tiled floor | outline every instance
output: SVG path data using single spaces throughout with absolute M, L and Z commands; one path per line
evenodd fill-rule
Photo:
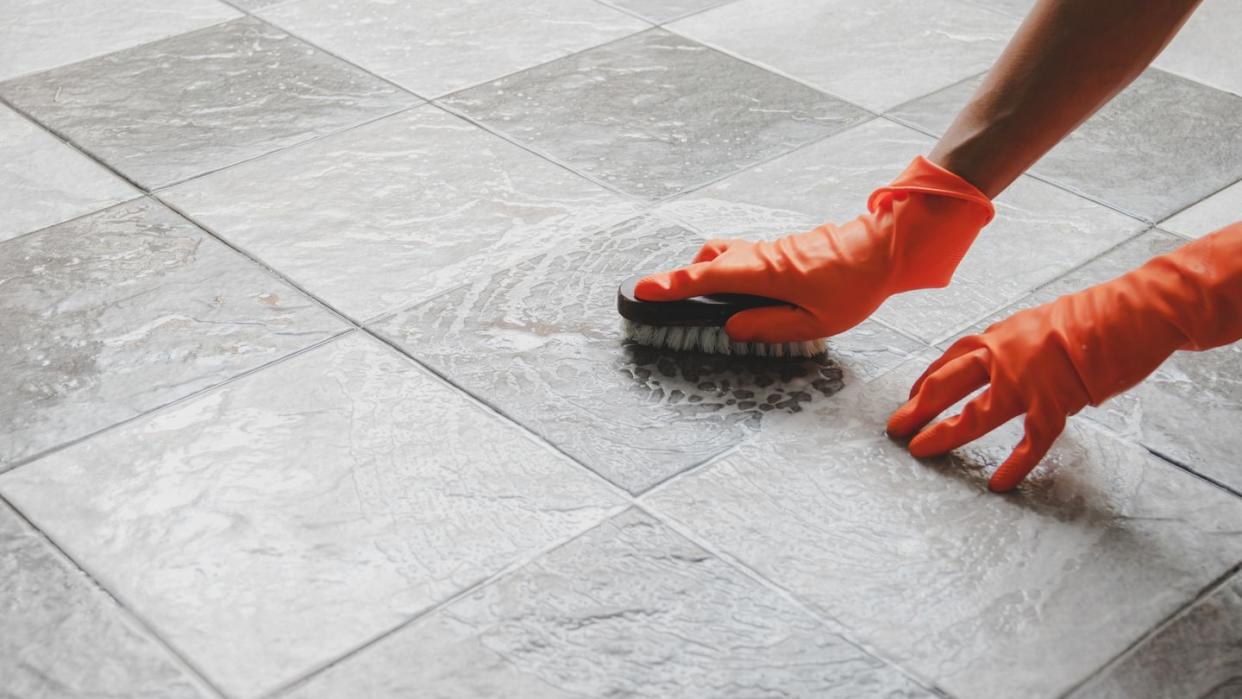
M 939 346 L 1001 316 L 1106 278 L 1242 216 L 1242 70 L 1230 51 L 1242 4 L 1210 0 L 1149 72 L 998 198 L 998 214 L 945 290 L 896 297 L 817 360 L 787 362 L 681 355 L 621 344 L 612 301 L 621 277 L 682 262 L 709 236 L 769 237 L 856 215 L 869 193 L 932 144 L 1032 3 L 971 0 L 527 0 L 228 0 L 0 0 L 0 696 L 457 697 L 735 696 L 1240 697 L 1242 692 L 1242 347 L 1177 355 L 1137 389 L 1076 418 L 1037 474 L 1015 495 L 988 494 L 985 479 L 1016 439 L 1015 424 L 944 459 L 919 462 L 882 434 L 883 421 Z

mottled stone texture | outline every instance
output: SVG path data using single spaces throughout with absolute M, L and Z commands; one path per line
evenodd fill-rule
M 44 537 L 33 530 L 0 500 L 0 630 L 0 696 L 29 698 L 42 697 L 192 698 L 209 696 L 189 674 L 180 668 L 164 648 L 144 631 L 81 571 L 65 560 Z
M 466 697 L 522 696 L 555 698 L 621 696 L 684 697 L 900 697 L 933 696 L 891 668 L 838 637 L 779 594 L 765 588 L 644 514 L 630 510 L 512 575 L 451 604 L 319 676 L 293 693 L 294 697 L 373 696 Z
M 1154 62 L 1157 67 L 1242 96 L 1242 70 L 1239 70 L 1236 53 L 1237 39 L 1242 33 L 1242 4 L 1228 0 L 1205 0 L 1195 11 L 1170 44 Z
M 1160 224 L 1161 228 L 1188 238 L 1196 238 L 1215 231 L 1228 225 L 1242 220 L 1242 180 L 1185 209 Z
M 432 98 L 509 74 L 645 29 L 651 25 L 593 0 L 426 0 L 396 3 L 385 0 L 302 0 L 284 4 L 263 13 L 264 18 L 424 97 Z
M 88 150 L 150 190 L 370 119 L 415 103 L 417 99 L 259 21 L 244 18 L 0 85 L 0 94 L 43 123 Z
M 377 324 L 375 328 L 460 385 L 526 425 L 575 458 L 629 491 L 639 492 L 738 443 L 769 412 L 798 412 L 807 404 L 825 400 L 855 378 L 898 363 L 919 345 L 872 323 L 835 342 L 828 357 L 798 361 L 697 355 L 623 344 L 615 308 L 617 285 L 626 277 L 689 259 L 704 240 L 700 235 L 656 218 L 639 218 L 457 289 Z
M 272 361 L 344 330 L 344 324 L 303 296 L 158 203 L 143 198 L 0 244 L 0 419 L 0 471 L 13 462 L 92 433 Z
M 701 11 L 724 4 L 733 0 L 603 0 L 609 4 L 621 8 L 655 22 L 664 22 L 679 18 L 685 15 Z
M 597 479 L 470 402 L 377 341 L 354 334 L 175 407 L 0 476 L 0 491 L 109 587 L 134 604 L 164 636 L 230 694 L 252 696 L 272 690 L 517 561 L 589 527 L 608 516 L 619 502 Z
M 662 30 L 649 31 L 453 95 L 444 104 L 616 188 L 642 198 L 657 199 L 712 180 L 834 132 L 864 118 L 864 111 L 811 89 Z

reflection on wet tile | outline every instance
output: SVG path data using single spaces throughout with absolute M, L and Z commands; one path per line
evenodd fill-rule
M 344 330 L 344 323 L 159 204 L 143 198 L 0 244 L 0 396 L 0 470 L 14 461 L 89 434 L 279 358 Z
M 488 401 L 617 484 L 637 493 L 736 444 L 770 412 L 796 412 L 839 391 L 843 385 L 895 365 L 920 348 L 916 343 L 871 322 L 833 343 L 828 357 L 814 360 L 767 360 L 668 352 L 622 343 L 615 303 L 617 286 L 626 277 L 688 259 L 704 240 L 701 236 L 654 218 L 640 218 L 455 290 L 379 323 L 376 328 L 456 383 Z
M 518 3 L 507 0 L 426 0 L 416 3 L 395 3 L 383 0 L 298 0 L 262 13 L 264 18 L 372 72 L 428 98 L 475 85 L 649 28 L 645 22 L 593 0 L 528 0 Z
M 1242 180 L 1167 219 L 1160 224 L 1161 228 L 1188 238 L 1198 238 L 1238 221 L 1242 221 Z
M 1236 128 L 1236 116 L 1242 109 L 1242 98 L 1159 70 L 1150 69 L 1031 168 L 1033 173 L 1155 222 L 1242 178 L 1242 129 Z M 969 80 L 893 110 L 892 116 L 941 134 L 978 85 L 978 80 Z
M 603 0 L 609 4 L 629 11 L 654 22 L 665 22 L 730 2 L 733 0 Z
M 1242 36 L 1242 5 L 1232 0 L 1204 0 L 1173 40 L 1155 61 L 1157 67 L 1242 96 L 1242 74 L 1237 61 L 1238 36 Z
M 1141 384 L 1095 408 L 1086 408 L 1084 414 L 1200 473 L 1242 492 L 1242 464 L 1238 460 L 1238 440 L 1236 426 L 1242 422 L 1242 342 L 1203 352 L 1177 352 Z M 1038 305 L 1108 280 L 1142 265 L 1150 258 L 1172 250 L 1186 242 L 1161 231 L 1152 231 L 1042 288 L 1021 301 L 974 326 L 973 333 L 1023 308 Z
M 655 29 L 451 96 L 444 103 L 485 124 L 631 194 L 654 200 L 711 180 L 847 127 L 866 116 L 861 110 L 809 88 L 664 31 Z
M 208 697 L 191 677 L 176 664 L 169 653 L 137 626 L 87 576 L 64 560 L 43 537 L 39 535 L 0 501 L 0 630 L 0 693 L 7 697 L 91 696 L 100 697 Z
M 877 111 L 929 93 L 986 69 L 1000 53 L 1018 24 L 1012 18 L 955 0 L 926 0 L 916 3 L 888 0 L 785 0 L 776 11 L 767 0 L 741 0 L 669 25 L 672 30 L 744 58 L 775 69 L 849 101 Z
M 164 0 L 0 0 L 0 15 L 3 19 L 3 39 L 0 43 L 0 80 L 48 69 L 200 28 L 239 16 L 237 11 L 215 0 L 179 0 L 172 4 Z
M 0 242 L 137 196 L 138 192 L 122 180 L 8 108 L 0 105 Z
M 963 259 L 949 288 L 911 293 L 892 298 L 878 312 L 876 318 L 930 342 L 965 327 L 982 316 L 1133 235 L 1144 226 L 1140 222 L 1031 178 L 1021 178 L 996 200 L 997 215 Z M 845 222 L 864 212 L 867 195 L 899 174 L 915 155 L 929 151 L 933 140 L 908 128 L 882 120 L 875 120 L 667 203 L 659 209 L 716 237 L 768 237 L 812 228 L 826 221 Z
M 933 696 L 891 668 L 828 631 L 821 623 L 643 513 L 628 511 L 511 575 L 450 605 L 328 671 L 293 693 L 295 697 L 364 695 L 457 697 L 520 696 L 555 698 L 620 696 L 885 697 Z
M 149 189 L 175 182 L 415 104 L 417 99 L 257 20 L 244 18 L 0 85 L 0 93 L 31 115 Z
M 1199 697 L 1203 699 L 1225 699 L 1242 696 L 1242 577 L 1235 575 L 1232 579 L 1133 650 L 1117 664 L 1072 695 L 1077 699 L 1158 699 L 1168 697 Z
M 1189 600 L 1242 558 L 1242 501 L 1081 420 L 1073 420 L 1042 467 L 1017 493 L 1005 496 L 986 492 L 986 478 L 1019 439 L 1019 423 L 1011 423 L 951 458 L 920 463 L 883 433 L 884 420 L 905 398 L 910 384 L 931 356 L 849 390 L 803 413 L 771 422 L 759 436 L 723 460 L 681 478 L 643 499 L 650 508 L 675 518 L 712 545 L 736 557 L 843 625 L 848 635 L 868 643 L 959 697 L 991 697 L 1003 686 L 1007 696 L 1052 696 L 1079 682 Z
M 583 470 L 476 405 L 375 340 L 354 334 L 179 405 L 0 476 L 0 491 L 108 586 L 143 612 L 156 629 L 229 694 L 251 696 L 274 689 L 532 553 L 591 527 L 616 510 L 619 499 Z
M 564 240 L 570 240 L 634 214 L 633 203 L 440 110 L 427 106 L 196 180 L 161 193 L 161 197 L 253 253 L 354 318 L 365 319 L 428 298 L 467 279 L 519 261 Z

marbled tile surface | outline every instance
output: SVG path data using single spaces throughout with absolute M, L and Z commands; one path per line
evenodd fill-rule
M 669 25 L 670 29 L 798 79 L 848 101 L 879 111 L 947 86 L 988 68 L 1018 25 L 1012 18 L 956 0 L 924 0 L 915 4 L 898 0 L 786 0 L 776 8 L 767 0 L 740 0 Z
M 440 0 L 398 4 L 387 0 L 299 0 L 283 4 L 263 13 L 264 18 L 428 99 L 469 87 L 646 29 L 650 24 L 593 0 Z
M 1242 695 L 1242 577 L 1235 576 L 1147 640 L 1072 696 L 1076 699 L 1153 699 L 1194 696 L 1204 699 L 1226 699 Z
M 932 354 L 868 384 L 856 386 L 796 416 L 777 416 L 756 439 L 720 461 L 677 480 L 642 500 L 658 514 L 670 515 L 714 547 L 737 558 L 841 624 L 849 636 L 868 643 L 958 697 L 994 697 L 999 686 L 1007 697 L 1047 697 L 1071 688 L 1193 597 L 1242 558 L 1242 501 L 1081 420 L 1073 420 L 1040 470 L 1016 493 L 1004 497 L 986 491 L 986 478 L 1019 440 L 1018 423 L 1012 423 L 951 458 L 920 463 L 882 432 L 885 419 L 901 402 Z
M 370 119 L 416 103 L 417 98 L 254 19 L 244 18 L 0 85 L 0 95 L 150 190 Z
M 109 587 L 138 608 L 167 639 L 230 695 L 254 696 L 285 683 L 517 561 L 597 523 L 614 511 L 620 500 L 595 478 L 468 400 L 376 340 L 355 333 L 212 392 L 0 476 L 0 491 Z
M 137 196 L 138 192 L 122 180 L 9 108 L 0 105 L 0 242 Z
M 0 80 L 60 66 L 200 28 L 240 16 L 237 11 L 216 0 L 180 0 L 171 3 L 166 0 L 0 0 Z
M 1242 464 L 1238 458 L 1239 452 L 1236 426 L 1242 423 L 1242 343 L 1202 352 L 1177 352 L 1141 384 L 1095 408 L 1088 408 L 1082 413 L 1192 469 L 1242 492 Z M 1151 231 L 1023 298 L 1020 302 L 979 323 L 972 331 L 977 331 L 1018 310 L 1043 303 L 1111 279 L 1143 264 L 1150 258 L 1175 249 L 1186 242 L 1161 231 Z
M 455 697 L 528 696 L 553 698 L 623 696 L 682 697 L 718 696 L 783 697 L 933 696 L 896 671 L 833 634 L 813 617 L 638 510 L 629 510 L 512 575 L 455 602 L 324 673 L 291 695 L 297 697 L 328 697 L 345 695 Z
M 807 404 L 827 399 L 847 384 L 899 362 L 920 348 L 916 343 L 871 322 L 835 341 L 827 358 L 802 361 L 747 359 L 670 352 L 623 344 L 615 308 L 617 286 L 626 277 L 669 266 L 675 260 L 689 259 L 705 239 L 698 234 L 654 218 L 639 218 L 458 289 L 379 323 L 376 328 L 459 385 L 493 404 L 613 482 L 637 493 L 736 444 L 770 412 L 798 412 Z
M 1242 5 L 1232 0 L 1204 0 L 1191 17 L 1154 63 L 1158 67 L 1217 88 L 1242 96 L 1242 71 L 1237 60 L 1238 37 L 1242 35 Z
M 1162 222 L 1159 227 L 1187 238 L 1197 238 L 1220 229 L 1225 226 L 1238 221 L 1242 221 L 1242 180 L 1191 206 Z
M 874 317 L 929 342 L 964 328 L 982 316 L 1097 255 L 1143 229 L 1143 223 L 1031 178 L 1021 178 L 996 200 L 996 216 L 963 259 L 949 288 L 914 292 L 891 298 Z M 660 210 L 717 237 L 768 237 L 812 228 L 824 222 L 844 223 L 865 212 L 867 195 L 895 178 L 916 155 L 930 151 L 933 140 L 911 129 L 878 119 L 663 204 Z
M 648 199 L 658 199 L 707 182 L 842 129 L 862 119 L 865 112 L 819 92 L 664 31 L 654 29 L 451 96 L 443 103 L 482 123 L 625 192 Z
M 1242 129 L 1237 128 L 1235 116 L 1242 110 L 1242 97 L 1151 68 L 1032 167 L 1033 173 L 1151 221 L 1159 220 L 1242 178 Z M 941 134 L 978 85 L 978 80 L 969 80 L 891 111 L 894 117 Z
M 734 0 L 603 0 L 609 4 L 623 9 L 655 22 L 665 22 L 676 19 L 689 14 L 699 12 Z
M 0 501 L 0 630 L 0 695 L 7 697 L 45 697 L 62 696 L 174 698 L 209 696 L 192 677 L 173 660 L 168 651 L 144 631 L 82 572 L 73 567 L 4 503 Z
M 149 199 L 140 199 L 0 244 L 0 380 L 0 471 L 15 461 L 84 436 L 277 359 L 346 329 L 343 322 L 172 212 Z
M 631 202 L 429 105 L 215 174 L 160 193 L 167 201 L 263 259 L 347 314 L 366 319 L 430 297 L 465 280 L 531 256 L 547 248 L 632 215 L 636 208 Z

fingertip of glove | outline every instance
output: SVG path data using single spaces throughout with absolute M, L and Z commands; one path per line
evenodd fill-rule
M 660 273 L 643 277 L 635 284 L 634 293 L 639 300 L 650 301 L 659 301 L 670 300 L 670 282 L 667 273 Z
M 911 422 L 911 416 L 914 410 L 914 401 L 912 400 L 904 404 L 891 415 L 886 426 L 886 431 L 890 436 L 902 438 L 909 436 L 914 431 L 915 427 Z

